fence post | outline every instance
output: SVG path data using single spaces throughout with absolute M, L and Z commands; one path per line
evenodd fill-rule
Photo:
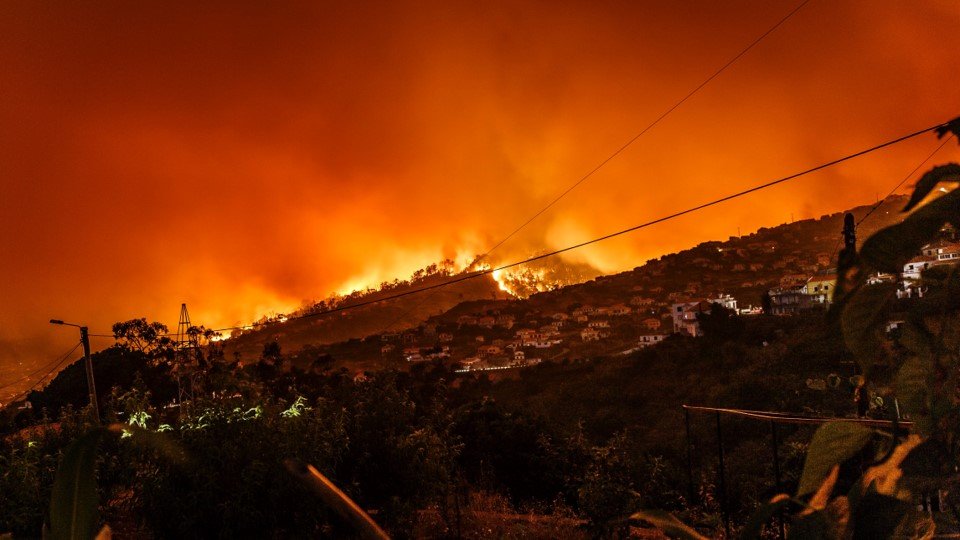
M 770 423 L 772 438 L 773 461 L 776 489 L 778 493 L 781 491 L 781 473 L 778 448 L 778 437 L 776 424 L 772 419 Z M 782 509 L 778 511 L 778 536 L 780 540 L 785 539 L 785 528 L 783 511 Z
M 687 471 L 688 495 L 689 504 L 693 504 L 695 498 L 695 494 L 692 473 L 692 443 L 690 417 L 689 409 L 684 406 L 684 410 L 686 433 L 686 449 Z
M 725 474 L 724 457 L 722 436 L 720 412 L 716 411 L 716 418 L 717 439 L 719 463 L 719 490 L 721 510 L 722 517 L 724 522 L 725 534 L 726 539 L 730 539 L 730 526 L 728 508 L 726 497 Z

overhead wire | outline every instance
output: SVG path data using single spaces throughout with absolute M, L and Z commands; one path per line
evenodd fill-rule
M 48 378 L 51 375 L 56 372 L 66 361 L 70 359 L 70 355 L 81 345 L 77 344 L 69 352 L 62 356 L 62 358 L 36 382 L 27 389 L 12 397 L 4 404 L 0 404 L 0 408 L 8 404 L 15 402 L 24 397 L 34 390 Z
M 942 127 L 946 126 L 949 122 L 942 122 L 847 155 L 783 177 L 779 178 L 679 211 L 630 227 L 566 247 L 493 268 L 488 268 L 458 276 L 450 280 L 419 288 L 405 291 L 384 297 L 347 304 L 320 312 L 308 313 L 295 317 L 290 317 L 288 321 L 319 317 L 396 299 L 452 285 L 532 262 L 564 253 L 658 224 L 768 188 L 784 183 L 902 142 Z M 256 329 L 256 325 L 245 325 L 212 329 L 213 332 Z M 918 169 L 936 153 L 935 151 L 913 171 Z M 44 376 L 44 378 L 55 370 L 59 364 Z M 107 334 L 98 334 L 99 337 L 107 337 Z M 945 143 L 939 146 L 937 150 L 943 147 Z
M 870 209 L 870 210 L 855 223 L 855 228 L 857 228 L 878 208 L 882 205 L 884 201 L 892 195 L 905 183 L 924 166 L 954 137 L 950 134 L 925 158 L 896 184 L 883 198 L 878 200 Z M 838 239 L 830 258 L 832 262 L 835 258 L 842 243 L 842 237 Z
M 737 54 L 678 101 L 668 108 L 649 124 L 580 178 L 514 230 L 479 257 L 481 260 L 485 258 L 492 252 L 501 246 L 557 203 L 567 195 L 596 173 L 654 127 L 737 61 L 788 20 L 807 4 L 811 0 L 802 0 L 796 7 L 750 43 Z
M 481 255 L 476 258 L 473 264 L 480 262 L 544 213 L 624 151 L 722 73 L 774 31 L 782 25 L 810 1 L 803 0 L 792 10 L 756 38 L 719 68 L 662 113 L 639 132 L 566 189 L 540 210 Z M 407 310 L 401 309 L 402 313 L 388 324 L 381 333 L 391 329 L 411 312 L 420 308 L 427 300 L 426 296 L 421 302 Z
M 58 356 L 51 362 L 26 375 L 23 376 L 16 380 L 0 385 L 0 389 L 3 389 L 12 386 L 29 379 L 53 365 L 58 364 L 62 361 L 62 359 L 75 351 L 80 346 L 79 342 L 67 352 Z
M 949 120 L 895 138 L 792 174 L 775 179 L 731 194 L 630 227 L 559 249 L 530 257 L 522 260 L 464 274 L 446 281 L 378 298 L 343 305 L 320 312 L 308 313 L 287 319 L 289 321 L 318 317 L 351 310 L 432 290 L 488 275 L 518 266 L 557 255 L 617 237 L 664 222 L 668 221 L 762 190 L 793 180 L 905 141 L 947 125 Z M 250 324 L 239 326 L 234 326 L 211 329 L 214 333 L 236 330 L 252 330 L 263 325 Z
M 884 200 L 892 195 L 910 178 L 915 174 L 942 149 L 953 138 L 953 134 L 948 135 L 950 136 L 945 137 L 942 143 L 934 150 L 919 164 L 897 184 L 881 199 L 859 220 L 855 223 L 857 227 L 864 221 L 881 205 Z
M 736 54 L 679 100 L 669 107 L 643 129 L 619 147 L 540 210 L 477 258 L 476 262 L 484 259 L 571 192 L 605 166 L 687 101 L 691 98 L 792 17 L 806 5 L 811 0 L 803 0 L 790 11 Z M 252 325 L 246 325 L 213 330 L 216 332 L 243 329 Z M 114 337 L 105 335 L 98 335 L 95 337 Z M 421 290 L 432 290 L 432 288 L 425 288 Z M 396 323 L 392 322 L 391 327 Z
M 320 312 L 304 314 L 296 317 L 291 317 L 287 321 L 318 317 L 345 311 L 421 293 L 473 279 L 574 250 L 674 219 L 765 189 L 784 183 L 905 141 L 945 126 L 948 122 L 942 122 L 847 155 L 786 176 L 751 187 L 734 193 L 624 229 L 556 250 L 534 256 L 518 261 L 465 274 L 443 282 L 405 291 L 379 298 L 348 304 Z M 214 332 L 254 329 L 254 324 L 213 329 Z

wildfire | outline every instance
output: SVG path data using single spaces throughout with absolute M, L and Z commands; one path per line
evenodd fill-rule
M 543 268 L 535 269 L 505 270 L 493 271 L 492 276 L 501 290 L 519 298 L 526 298 L 538 292 L 549 291 L 564 285 L 562 281 L 550 279 L 547 270 Z
M 497 283 L 500 290 L 508 293 L 516 297 L 516 294 L 509 286 L 505 278 L 503 270 L 497 270 L 491 273 L 492 277 Z

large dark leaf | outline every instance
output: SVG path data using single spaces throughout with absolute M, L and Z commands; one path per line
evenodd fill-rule
M 869 540 L 899 537 L 893 533 L 903 526 L 904 522 L 916 517 L 912 504 L 890 496 L 870 491 L 860 498 L 856 507 L 851 509 L 851 519 L 853 523 L 853 532 L 852 539 L 857 540 Z
M 892 273 L 901 273 L 906 262 L 920 253 L 921 248 L 932 240 L 945 223 L 958 221 L 958 203 L 960 199 L 957 191 L 953 191 L 922 207 L 905 219 L 902 223 L 880 230 L 865 241 L 860 252 L 861 259 L 876 270 Z
M 841 318 L 841 326 L 845 342 L 849 350 L 856 355 L 864 367 L 864 371 L 868 372 L 873 363 L 881 354 L 881 340 L 879 332 L 887 323 L 886 314 L 889 307 L 896 297 L 896 285 L 891 283 L 883 283 L 875 285 L 864 286 L 860 288 L 851 296 L 847 298 Z
M 937 166 L 924 174 L 916 184 L 913 194 L 904 209 L 904 211 L 909 211 L 922 201 L 926 196 L 930 194 L 937 185 L 942 182 L 960 182 L 960 165 L 953 163 Z
M 941 486 L 950 475 L 952 466 L 948 450 L 942 442 L 930 438 L 911 450 L 901 464 L 904 485 L 915 492 L 930 491 Z
M 50 507 L 50 537 L 54 540 L 89 540 L 95 536 L 99 519 L 95 464 L 99 442 L 108 431 L 104 428 L 96 428 L 85 434 L 68 446 L 59 465 L 54 483 Z
M 875 431 L 854 422 L 836 422 L 824 423 L 815 433 L 808 450 L 798 490 L 797 495 L 802 496 L 815 492 L 829 475 L 833 467 L 858 454 L 867 445 Z
M 932 374 L 932 358 L 919 356 L 911 356 L 901 365 L 896 378 L 896 395 L 902 411 L 917 420 L 929 416 L 930 412 L 928 400 Z M 925 435 L 926 423 L 922 422 L 917 427 L 921 429 L 921 434 Z
M 95 537 L 99 520 L 96 475 L 96 459 L 100 443 L 103 437 L 110 433 L 130 433 L 134 441 L 157 450 L 163 455 L 174 461 L 184 460 L 182 451 L 161 434 L 122 424 L 113 424 L 106 427 L 99 427 L 92 429 L 68 446 L 62 458 L 55 477 L 50 506 L 50 539 L 88 540 Z

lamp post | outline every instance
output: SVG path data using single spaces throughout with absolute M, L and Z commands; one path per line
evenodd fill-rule
M 96 390 L 94 380 L 94 376 L 90 351 L 88 327 L 62 321 L 64 320 L 51 319 L 49 323 L 57 325 L 71 326 L 79 328 L 81 342 L 84 352 L 84 359 L 86 375 L 90 404 L 92 407 L 95 419 L 99 424 L 100 418 Z

